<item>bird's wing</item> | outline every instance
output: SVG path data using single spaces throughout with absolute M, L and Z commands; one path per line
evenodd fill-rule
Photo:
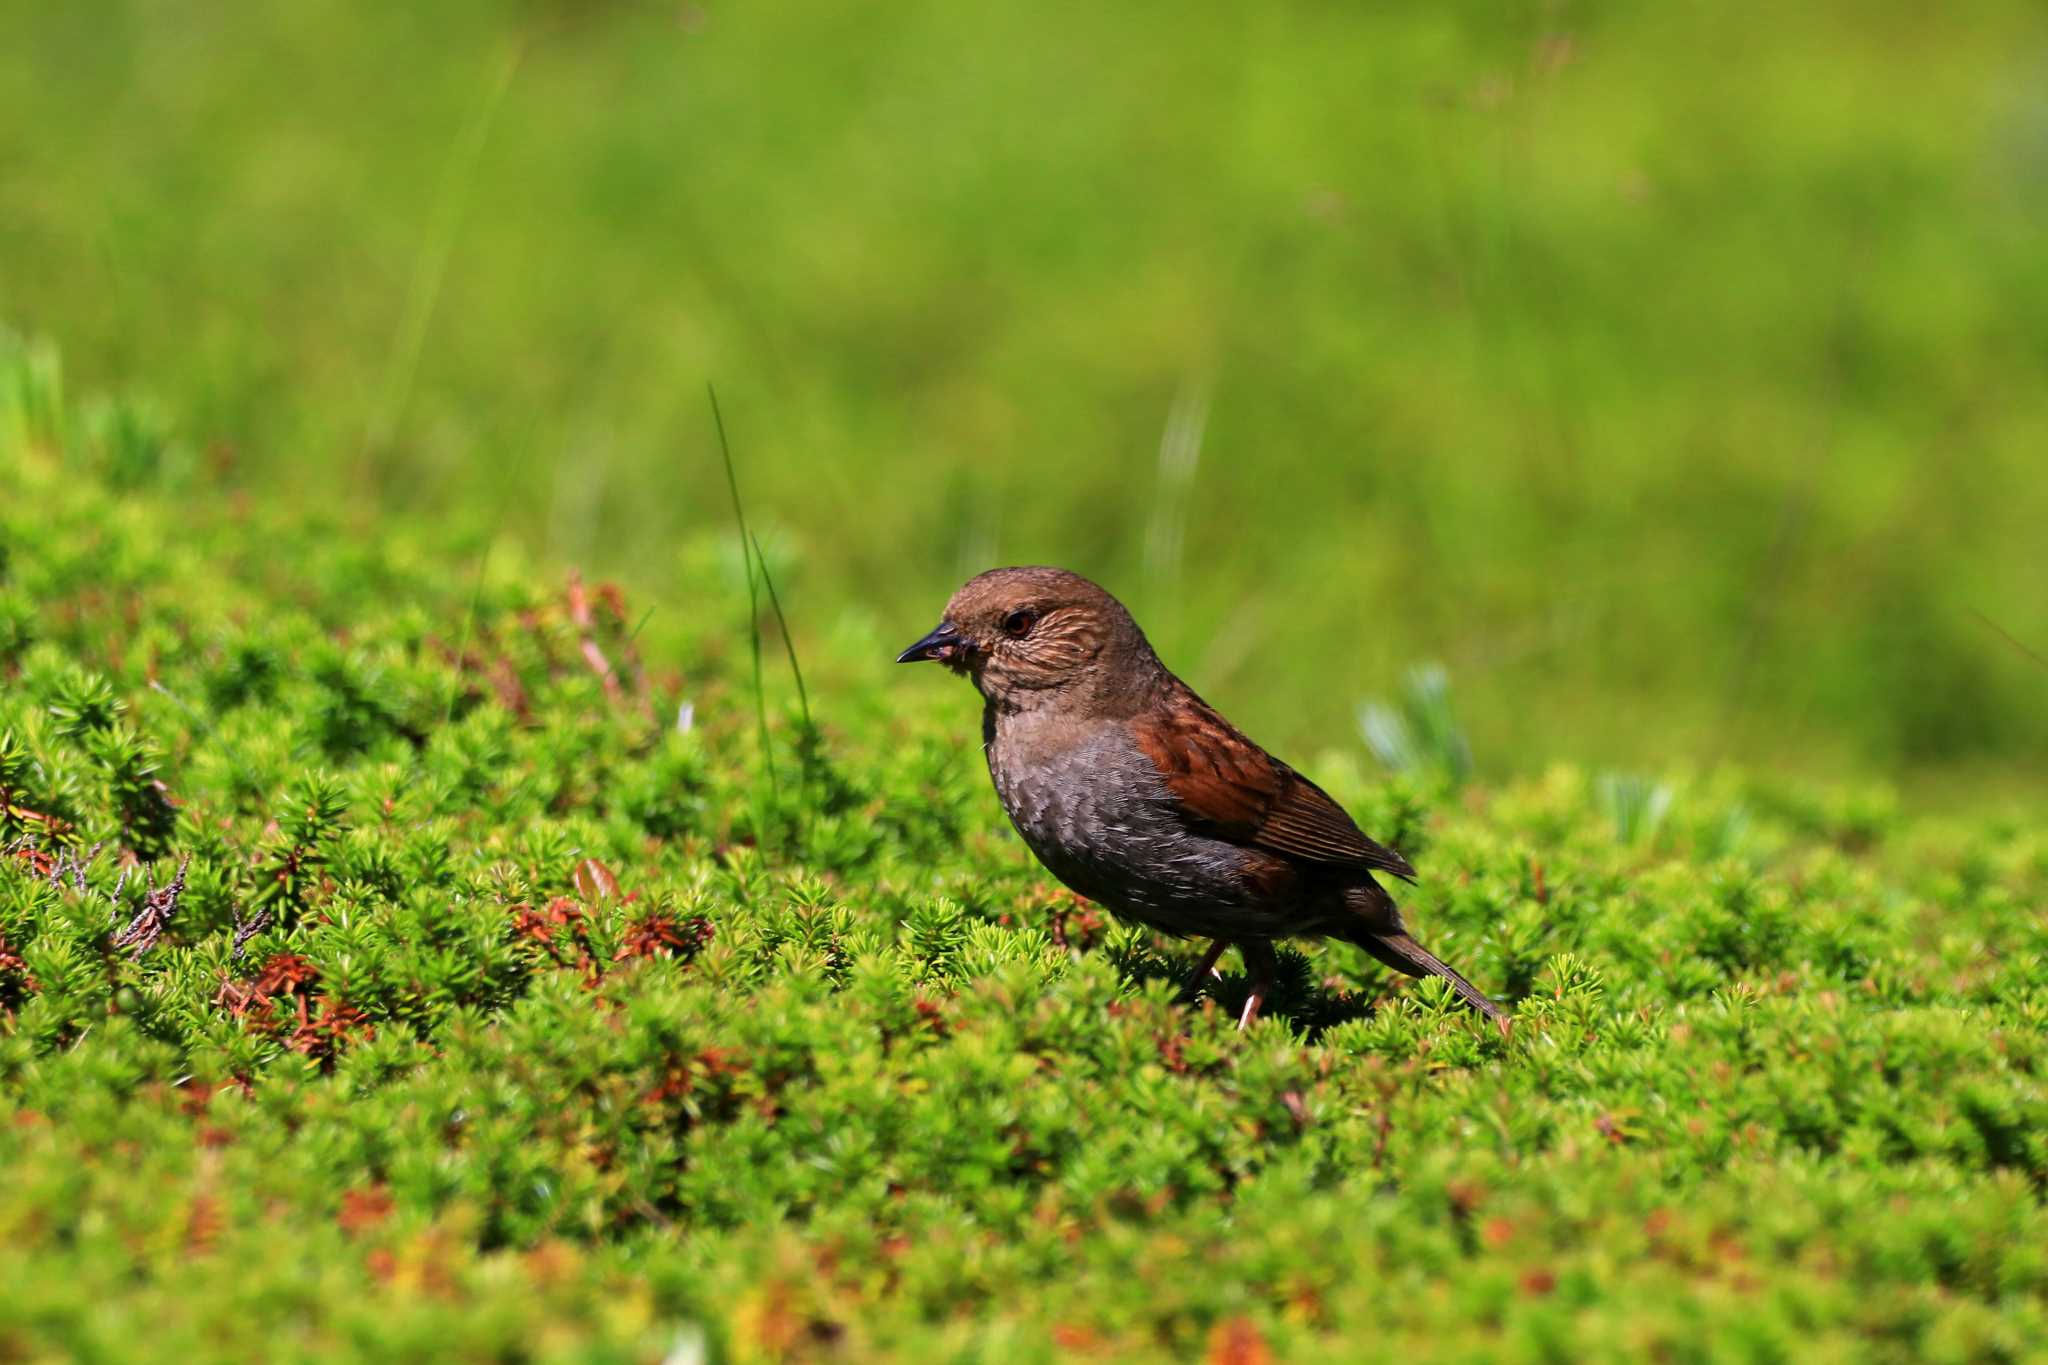
M 1132 722 L 1137 743 L 1158 768 L 1179 810 L 1198 831 L 1213 837 L 1310 862 L 1373 869 L 1413 881 L 1416 872 L 1401 854 L 1368 838 L 1336 802 L 1312 782 L 1261 749 L 1189 691 L 1169 705 L 1153 708 Z

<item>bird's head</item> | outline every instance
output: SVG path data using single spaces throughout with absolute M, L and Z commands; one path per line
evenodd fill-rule
M 970 677 L 987 699 L 1011 710 L 1084 698 L 1114 701 L 1120 689 L 1133 692 L 1147 682 L 1158 665 L 1146 640 L 1127 610 L 1103 588 L 1076 574 L 1047 566 L 991 569 L 968 581 L 951 597 L 939 626 L 899 655 L 898 662 L 936 661 Z

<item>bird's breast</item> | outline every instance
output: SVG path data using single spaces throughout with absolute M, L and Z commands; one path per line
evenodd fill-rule
M 1245 884 L 1244 851 L 1190 832 L 1178 817 L 1162 777 L 1124 730 L 1113 722 L 1073 728 L 1026 714 L 992 715 L 985 731 L 988 766 L 997 794 L 1017 831 L 1047 869 L 1073 890 L 1129 917 L 1175 933 L 1216 932 L 1200 916 L 1243 904 L 1252 889 Z

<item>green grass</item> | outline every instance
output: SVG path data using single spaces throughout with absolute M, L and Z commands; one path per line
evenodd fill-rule
M 566 579 L 517 548 L 452 547 L 410 518 L 364 542 L 301 510 L 188 485 L 189 447 L 130 403 L 68 409 L 46 358 L 16 352 L 0 368 L 0 1275 L 0 1359 L 1027 1360 L 2030 1360 L 2048 1335 L 2048 849 L 2038 817 L 1913 815 L 1885 788 L 1811 788 L 1736 774 L 1651 778 L 1565 768 L 1451 789 L 1440 766 L 1380 778 L 1357 743 L 1312 758 L 1313 775 L 1423 869 L 1408 906 L 1426 939 L 1515 1010 L 1507 1034 L 1343 945 L 1290 953 L 1269 1017 L 1236 1033 L 1237 978 L 1193 1010 L 1171 1003 L 1194 951 L 1115 927 L 1050 884 L 1003 827 L 976 753 L 972 697 L 886 669 L 879 635 L 844 623 L 807 656 L 819 733 L 777 692 L 766 737 L 808 780 L 769 787 L 747 657 L 749 599 L 735 559 L 699 561 L 660 598 Z M 1409 750 L 1453 753 L 1444 694 L 1418 684 Z
M 841 629 L 899 636 L 967 573 L 1002 561 L 1067 563 L 1126 593 L 1168 658 L 1259 736 L 1289 749 L 1351 742 L 1360 700 L 1390 693 L 1417 659 L 1449 666 L 1479 771 L 1497 780 L 1558 761 L 1652 769 L 1719 764 L 1853 782 L 1876 772 L 1960 808 L 2025 794 L 2048 760 L 2039 528 L 2047 523 L 2048 311 L 2043 9 L 2020 0 L 1958 4 L 1126 4 L 1051 11 L 1037 3 L 572 4 L 525 0 L 219 7 L 115 1 L 5 6 L 0 26 L 0 322 L 60 342 L 81 390 L 147 391 L 194 444 L 193 476 L 215 491 L 319 503 L 352 533 L 502 530 L 537 558 L 662 586 L 730 544 L 722 477 L 700 390 L 713 377 L 741 443 L 756 529 L 822 668 Z

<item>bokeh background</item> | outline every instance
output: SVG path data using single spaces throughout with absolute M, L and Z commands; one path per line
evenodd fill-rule
M 676 585 L 731 544 L 730 513 L 704 391 L 715 380 L 796 632 L 825 682 L 884 669 L 845 641 L 906 644 L 965 573 L 997 562 L 1063 562 L 1112 584 L 1197 687 L 1283 751 L 1358 742 L 1356 708 L 1425 658 L 1444 661 L 1482 769 L 1524 770 L 1558 758 L 1659 770 L 1720 765 L 1891 781 L 1930 801 L 1980 802 L 2038 789 L 2048 730 L 2048 11 L 2037 4 L 1203 4 L 780 0 L 779 4 L 137 3 L 0 5 L 0 322 L 61 347 L 72 389 L 145 392 L 183 437 L 198 490 L 305 504 L 348 533 L 515 540 L 538 558 L 620 577 L 673 612 L 732 612 Z M 915 704 L 968 706 L 941 678 L 901 678 Z

